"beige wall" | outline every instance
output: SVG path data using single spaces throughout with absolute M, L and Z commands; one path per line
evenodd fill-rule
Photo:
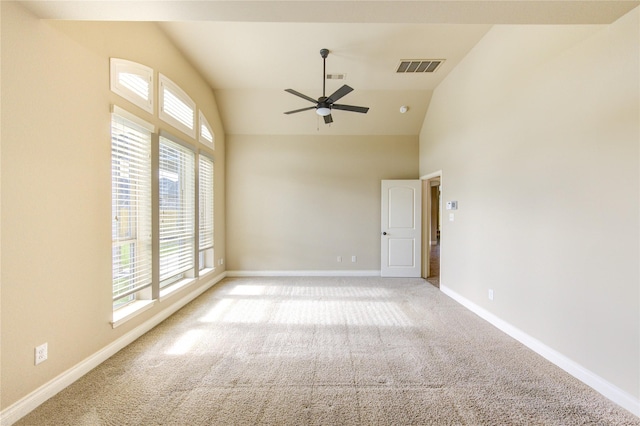
M 420 136 L 420 174 L 443 170 L 443 202 L 457 200 L 459 204 L 454 223 L 443 217 L 441 284 L 511 324 L 638 399 L 640 395 L 639 194 L 639 40 L 639 12 L 637 8 L 610 26 L 495 26 L 435 91 Z M 487 296 L 490 287 L 496 294 L 492 303 Z
M 154 24 L 102 23 L 49 23 L 37 20 L 22 8 L 9 2 L 2 2 L 2 75 L 1 250 L 2 255 L 1 356 L 1 405 L 3 409 L 106 346 L 152 316 L 169 307 L 180 298 L 206 284 L 205 280 L 159 303 L 155 307 L 116 329 L 111 328 L 111 263 L 110 104 L 117 103 L 161 127 L 168 128 L 150 115 L 137 109 L 109 91 L 109 57 L 120 57 L 145 64 L 165 74 L 189 93 L 206 115 L 216 134 L 216 253 L 224 257 L 224 135 L 212 91 Z M 34 367 L 34 347 L 48 341 L 49 360 Z
M 414 179 L 418 177 L 418 138 L 410 136 L 230 136 L 228 140 L 227 171 L 228 269 L 246 271 L 360 270 L 375 271 L 380 269 L 380 180 L 385 179 Z M 357 256 L 357 263 L 350 262 L 353 255 Z M 343 257 L 342 264 L 336 261 L 338 255 Z
M 42 22 L 12 3 L 2 1 L 1 196 L 1 410 L 108 345 L 187 293 L 182 292 L 115 330 L 111 328 L 111 278 L 109 105 L 115 102 L 166 128 L 162 123 L 111 93 L 108 84 L 109 56 L 131 59 L 159 70 L 184 88 L 204 111 L 216 134 L 216 258 L 226 256 L 227 268 L 237 270 L 379 270 L 380 180 L 413 178 L 442 169 L 444 201 L 459 200 L 456 222 L 443 221 L 441 283 L 638 398 L 640 346 L 638 272 L 639 201 L 638 10 L 610 26 L 557 26 L 495 27 L 435 92 L 419 141 L 417 137 L 229 136 L 225 186 L 225 139 L 214 97 L 206 83 L 153 24 Z M 49 342 L 49 361 L 33 366 L 34 346 Z M 495 289 L 495 301 L 487 301 L 487 288 Z M 229 239 L 225 248 L 225 212 Z

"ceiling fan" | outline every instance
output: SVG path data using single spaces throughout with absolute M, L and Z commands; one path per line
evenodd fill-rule
M 308 110 L 315 109 L 317 114 L 323 117 L 326 124 L 332 123 L 333 121 L 331 114 L 332 109 L 356 112 L 361 113 L 367 113 L 369 107 L 354 106 L 350 105 L 336 104 L 335 102 L 354 90 L 354 89 L 345 84 L 327 98 L 325 94 L 326 72 L 326 59 L 329 53 L 329 49 L 321 49 L 320 54 L 323 59 L 323 93 L 321 98 L 315 99 L 291 89 L 285 89 L 285 91 L 309 101 L 315 104 L 314 106 L 299 109 L 286 112 L 283 114 L 291 114 Z

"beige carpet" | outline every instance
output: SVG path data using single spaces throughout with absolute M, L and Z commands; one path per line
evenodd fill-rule
M 420 279 L 344 278 L 250 278 L 225 280 L 23 419 L 17 425 L 543 425 L 640 425 L 640 420 L 538 356 L 439 292 L 436 288 Z

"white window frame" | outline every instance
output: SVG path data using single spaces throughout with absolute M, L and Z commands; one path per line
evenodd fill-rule
M 152 186 L 152 170 L 151 147 L 155 126 L 114 105 L 112 109 L 111 128 L 115 118 L 124 122 L 123 124 L 133 130 L 148 132 L 148 147 L 135 146 L 134 155 L 140 157 L 136 152 L 145 152 L 148 157 L 146 168 L 149 175 L 141 180 L 135 179 L 134 186 L 121 193 L 129 198 L 134 191 L 140 195 L 132 199 L 133 205 L 135 235 L 125 241 L 119 240 L 115 233 L 115 228 L 112 228 L 112 250 L 125 244 L 135 244 L 135 274 L 142 274 L 134 279 L 134 285 L 132 289 L 113 297 L 114 321 L 114 326 L 124 313 L 128 316 L 134 305 L 136 309 L 150 302 L 151 294 L 153 269 L 152 206 L 151 194 Z M 113 186 L 115 182 L 114 155 L 113 129 L 111 134 L 112 154 L 112 197 L 117 193 Z M 116 211 L 116 216 L 112 218 L 112 226 L 122 226 Z M 114 270 L 112 277 L 112 295 L 115 285 L 116 275 Z M 116 305 L 115 302 L 126 297 L 129 298 L 126 302 Z M 112 251 L 112 269 L 116 266 Z M 139 173 L 140 169 L 138 165 L 135 170 Z M 124 149 L 121 143 L 118 149 Z M 115 205 L 112 198 L 112 210 Z M 128 223 L 130 216 L 126 216 Z
M 196 104 L 181 88 L 167 77 L 160 73 L 159 76 L 159 110 L 158 115 L 160 119 L 194 139 L 196 132 Z M 176 116 L 168 112 L 167 104 L 168 100 L 165 95 L 166 91 L 178 101 L 191 110 L 191 122 L 183 122 Z
M 188 220 L 179 229 L 189 229 L 188 234 L 181 235 L 183 240 L 186 236 L 192 246 L 188 247 L 190 258 L 187 264 L 183 264 L 180 256 L 177 260 L 177 264 L 181 267 L 168 271 L 163 269 L 163 263 L 166 264 L 176 263 L 176 259 L 170 259 L 163 251 L 163 238 L 175 238 L 175 233 L 164 234 L 163 225 L 163 220 L 171 220 L 172 212 L 163 210 L 162 200 L 160 196 L 162 188 L 158 187 L 159 205 L 159 252 L 158 251 L 160 269 L 159 280 L 160 291 L 162 297 L 165 288 L 185 280 L 194 278 L 195 272 L 195 256 L 198 248 L 195 246 L 197 229 L 196 228 L 196 184 L 195 180 L 196 166 L 196 154 L 191 146 L 180 139 L 166 132 L 160 131 L 160 142 L 159 155 L 161 155 L 163 144 L 173 145 L 176 148 L 190 152 L 192 155 L 193 164 L 191 164 L 191 179 L 185 182 L 180 181 L 180 186 L 181 196 L 185 197 L 186 201 L 191 201 L 185 206 L 190 207 L 189 216 L 179 217 L 179 220 Z M 159 179 L 161 179 L 162 169 L 162 157 L 158 165 Z M 188 185 L 182 188 L 182 184 Z
M 154 90 L 155 86 L 153 69 L 144 65 L 124 59 L 116 58 L 110 58 L 110 90 L 137 106 L 150 113 L 153 114 L 154 110 Z M 146 98 L 130 87 L 126 83 L 122 81 L 121 76 L 124 74 L 131 74 L 147 82 L 148 95 Z
M 199 141 L 203 144 L 215 150 L 215 135 L 208 121 L 200 109 L 199 111 Z M 211 135 L 211 138 L 209 139 L 203 129 Z
M 215 162 L 213 157 L 200 152 L 198 159 L 198 213 L 199 217 L 198 226 L 198 240 L 199 272 L 204 273 L 215 269 L 214 258 L 215 234 L 215 214 L 214 210 L 215 204 Z M 211 162 L 211 181 L 204 185 L 202 160 Z M 210 189 L 210 195 L 203 195 L 203 189 Z M 204 232 L 210 234 L 210 238 L 202 237 Z M 205 205 L 204 200 L 210 199 L 210 205 Z M 210 239 L 210 243 L 205 243 Z M 208 220 L 206 219 L 210 219 L 210 225 Z

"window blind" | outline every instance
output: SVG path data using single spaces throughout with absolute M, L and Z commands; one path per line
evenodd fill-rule
M 201 142 L 215 149 L 214 144 L 214 136 L 211 128 L 209 124 L 202 111 L 199 111 L 200 133 L 200 142 Z
M 201 251 L 213 248 L 214 242 L 214 164 L 212 160 L 204 155 L 200 155 L 199 160 L 199 250 Z
M 193 129 L 194 114 L 193 109 L 184 102 L 168 87 L 164 84 L 163 91 L 164 89 L 163 98 L 163 111 L 190 129 Z
M 148 112 L 153 113 L 153 96 L 154 74 L 152 69 L 146 66 L 127 60 L 115 58 L 110 58 L 110 88 L 114 92 L 138 106 L 144 109 Z
M 195 137 L 195 113 L 196 107 L 195 103 L 183 90 L 164 75 L 159 74 L 160 100 L 159 118 L 192 137 Z
M 151 132 L 143 127 L 112 113 L 111 135 L 112 139 L 112 270 L 114 307 L 134 299 L 134 293 L 152 284 L 151 213 Z
M 130 90 L 145 101 L 148 101 L 150 98 L 149 94 L 150 92 L 150 85 L 148 80 L 136 74 L 128 73 L 123 72 L 118 75 L 118 82 L 124 87 Z
M 159 260 L 160 264 L 160 286 L 167 285 L 166 280 L 188 271 L 194 267 L 195 221 L 195 153 L 189 149 L 166 138 L 161 136 L 159 150 L 159 180 L 160 228 L 159 232 L 160 244 Z
M 213 143 L 213 136 L 211 132 L 205 123 L 204 122 L 201 126 L 201 132 L 202 138 L 206 141 L 210 143 Z

